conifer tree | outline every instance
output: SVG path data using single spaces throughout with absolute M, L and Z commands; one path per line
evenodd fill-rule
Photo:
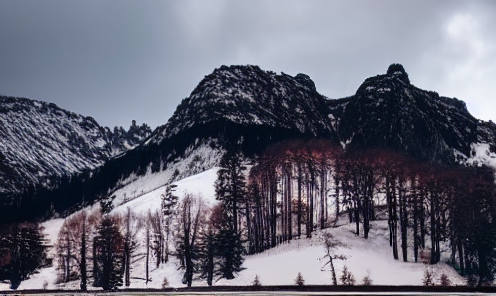
M 96 268 L 98 272 L 94 282 L 108 292 L 116 289 L 123 284 L 123 267 L 123 251 L 124 239 L 115 220 L 107 216 L 103 218 L 103 219 L 98 229 L 98 234 L 94 239 L 96 259 L 95 257 Z
M 241 238 L 240 234 L 235 232 L 233 228 L 228 224 L 226 224 L 221 227 L 217 236 L 217 253 L 221 259 L 219 263 L 219 269 L 218 274 L 223 278 L 230 279 L 234 279 L 234 274 L 239 272 L 244 269 L 241 267 L 244 260 L 243 256 L 246 252 L 242 244 Z
M 163 226 L 165 233 L 165 251 L 164 263 L 168 263 L 169 249 L 169 242 L 171 230 L 171 225 L 179 198 L 175 193 L 177 185 L 170 184 L 166 186 L 165 192 L 161 195 L 162 199 L 161 207 L 162 211 L 163 219 Z
M 205 218 L 206 217 L 205 212 L 204 203 L 201 198 L 197 198 L 190 194 L 186 194 L 186 195 L 179 205 L 178 214 L 176 250 L 177 250 L 177 254 L 181 262 L 181 266 L 185 271 L 183 278 L 183 283 L 190 287 L 191 287 L 199 255 L 199 238 L 202 226 L 206 223 Z
M 199 246 L 199 263 L 200 277 L 206 279 L 209 286 L 212 286 L 213 282 L 213 278 L 215 270 L 215 260 L 217 252 L 217 238 L 215 232 L 210 225 L 207 230 L 203 231 L 201 240 Z
M 0 232 L 0 280 L 10 280 L 10 289 L 17 289 L 22 281 L 26 279 L 45 263 L 46 257 L 46 242 L 43 236 L 41 227 L 36 223 L 26 223 L 17 223 L 1 227 Z
M 304 286 L 305 281 L 301 273 L 299 272 L 296 278 L 295 279 L 295 285 L 300 286 Z
M 345 265 L 343 269 L 342 274 L 340 278 L 340 280 L 343 285 L 347 285 L 349 286 L 354 285 L 356 281 L 353 275 L 348 269 L 346 265 Z
M 237 233 L 238 231 L 238 217 L 240 205 L 242 205 L 246 194 L 246 189 L 244 171 L 246 168 L 241 165 L 242 156 L 241 152 L 228 151 L 221 160 L 220 164 L 221 168 L 218 172 L 218 178 L 215 183 L 216 199 L 224 203 L 226 213 L 229 224 L 232 224 L 233 231 Z
M 252 283 L 252 285 L 258 287 L 262 286 L 261 281 L 260 283 L 260 279 L 258 275 L 256 275 Z

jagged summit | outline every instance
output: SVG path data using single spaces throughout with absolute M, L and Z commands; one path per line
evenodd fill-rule
M 164 138 L 174 135 L 185 129 L 198 125 L 216 121 L 227 121 L 242 125 L 265 125 L 284 128 L 314 135 L 318 135 L 331 132 L 332 128 L 325 117 L 326 104 L 324 97 L 317 92 L 314 82 L 306 74 L 299 74 L 293 77 L 284 73 L 279 75 L 271 71 L 264 71 L 257 66 L 247 65 L 249 66 L 221 66 L 205 77 L 192 92 L 190 96 L 183 100 L 172 117 L 166 125 L 160 127 L 156 137 L 149 141 L 157 143 Z
M 388 68 L 386 75 L 391 75 L 396 77 L 407 84 L 410 84 L 410 82 L 407 74 L 404 68 L 401 64 L 391 64 Z
M 387 73 L 366 79 L 346 105 L 346 109 L 342 112 L 338 133 L 342 144 L 351 148 L 378 147 L 387 147 L 404 151 L 417 158 L 424 160 L 441 163 L 453 163 L 461 161 L 470 155 L 471 143 L 483 141 L 493 141 L 487 137 L 488 123 L 480 122 L 469 113 L 464 102 L 457 99 L 439 96 L 436 92 L 422 90 L 410 84 L 407 74 L 402 65 L 392 64 L 388 69 Z
M 27 187 L 41 183 L 49 188 L 55 185 L 54 180 L 60 177 L 93 169 L 102 165 L 114 155 L 121 153 L 137 145 L 151 132 L 149 128 L 143 127 L 121 133 L 113 133 L 107 128 L 100 126 L 92 117 L 88 117 L 64 110 L 54 104 L 22 98 L 0 96 L 0 204 L 5 201 L 1 194 L 7 195 L 25 190 Z

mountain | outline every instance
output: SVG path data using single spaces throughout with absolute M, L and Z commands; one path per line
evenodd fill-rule
M 386 74 L 368 78 L 358 89 L 355 95 L 349 98 L 332 102 L 331 115 L 337 122 L 337 127 L 340 143 L 349 148 L 386 147 L 406 152 L 415 158 L 436 163 L 452 164 L 465 162 L 471 155 L 471 144 L 476 143 L 489 143 L 493 152 L 496 148 L 496 127 L 494 123 L 477 120 L 468 111 L 465 103 L 458 99 L 439 96 L 436 92 L 422 90 L 412 85 L 402 65 L 392 64 Z
M 34 134 L 35 127 L 54 124 L 61 127 L 50 130 L 49 134 L 67 145 L 66 150 L 71 154 L 69 163 L 81 163 L 80 167 L 65 168 L 62 160 L 49 156 L 52 151 L 61 151 L 50 144 L 41 144 L 40 153 L 30 138 L 26 145 L 11 151 L 23 151 L 32 147 L 32 155 L 43 154 L 50 164 L 57 161 L 57 173 L 80 171 L 84 168 L 93 169 L 91 173 L 81 174 L 62 182 L 64 186 L 37 199 L 48 198 L 59 214 L 68 211 L 76 205 L 87 204 L 104 197 L 135 198 L 171 182 L 202 172 L 216 166 L 227 149 L 240 149 L 248 160 L 259 155 L 271 144 L 293 138 L 324 138 L 339 143 L 347 150 L 383 147 L 406 152 L 417 159 L 447 165 L 473 163 L 473 155 L 496 153 L 496 125 L 491 122 L 483 122 L 470 115 L 463 101 L 440 96 L 435 92 L 423 90 L 412 85 L 404 68 L 398 64 L 392 64 L 385 74 L 366 79 L 353 96 L 340 99 L 331 99 L 319 94 L 312 80 L 305 74 L 290 75 L 263 70 L 256 66 L 222 66 L 204 78 L 187 98 L 183 100 L 167 123 L 157 128 L 143 142 L 146 132 L 132 141 L 133 137 L 117 128 L 114 132 L 100 127 L 91 119 L 77 116 L 41 102 L 22 101 L 30 107 L 25 111 L 44 114 L 32 116 L 40 121 L 28 128 Z M 20 152 L 20 156 L 3 160 L 1 170 L 3 175 L 21 159 L 31 159 Z M 14 127 L 21 130 L 30 116 L 22 117 Z M 35 166 L 32 175 L 46 172 Z M 78 135 L 76 141 L 65 137 L 71 134 Z M 23 199 L 28 200 L 41 195 L 37 193 Z M 71 128 L 64 133 L 59 131 L 62 127 Z M 148 182 L 141 181 L 146 174 Z M 15 140 L 21 143 L 24 136 Z M 137 142 L 141 143 L 129 151 Z M 15 114 L 25 114 L 22 110 Z
M 270 71 L 263 71 L 257 66 L 222 66 L 211 74 L 205 77 L 193 91 L 189 97 L 183 100 L 172 117 L 167 124 L 158 128 L 146 143 L 158 143 L 179 133 L 197 126 L 210 124 L 214 122 L 259 127 L 263 126 L 279 128 L 315 137 L 335 134 L 325 115 L 326 101 L 324 97 L 318 93 L 312 80 L 306 74 L 299 74 L 294 77 L 283 73 L 279 75 Z
M 113 132 L 99 125 L 93 118 L 80 115 L 61 109 L 54 104 L 22 98 L 9 97 L 1 96 L 0 102 L 0 192 L 2 203 L 9 203 L 9 196 L 24 191 L 30 186 L 41 184 L 47 188 L 53 188 L 56 184 L 58 178 L 94 169 L 102 165 L 113 156 L 133 148 L 151 133 L 150 127 L 144 125 L 138 128 L 134 121 L 128 132 L 115 128 Z

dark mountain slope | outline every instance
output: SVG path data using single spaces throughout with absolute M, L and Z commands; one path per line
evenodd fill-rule
M 258 66 L 223 66 L 205 77 L 193 91 L 189 97 L 183 100 L 172 117 L 167 124 L 157 129 L 147 143 L 158 143 L 167 138 L 171 137 L 196 125 L 202 125 L 216 121 L 237 124 L 247 126 L 268 126 L 297 131 L 302 134 L 317 136 L 335 134 L 325 115 L 326 105 L 325 98 L 318 93 L 313 82 L 307 75 L 299 74 L 294 77 L 286 74 L 277 75 L 273 72 L 261 70 Z
M 494 144 L 494 137 L 489 136 L 494 128 L 488 123 L 482 122 L 474 118 L 468 111 L 464 102 L 455 98 L 440 97 L 437 93 L 420 89 L 410 84 L 407 74 L 401 65 L 391 65 L 386 74 L 366 79 L 353 97 L 343 102 L 342 113 L 332 115 L 339 118 L 338 132 L 341 143 L 349 149 L 357 149 L 369 147 L 387 147 L 405 151 L 416 158 L 437 163 L 452 163 L 461 161 L 470 155 L 471 143 L 480 142 L 486 142 Z M 331 113 L 337 113 L 335 106 Z

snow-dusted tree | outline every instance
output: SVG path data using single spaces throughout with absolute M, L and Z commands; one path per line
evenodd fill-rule
M 162 201 L 161 206 L 163 218 L 163 227 L 165 234 L 165 240 L 164 263 L 168 262 L 169 250 L 169 244 L 171 233 L 171 226 L 174 216 L 179 197 L 175 193 L 177 185 L 170 184 L 166 186 L 165 192 L 161 195 Z
M 451 285 L 451 282 L 448 277 L 445 273 L 442 273 L 440 277 L 440 286 L 446 287 Z
M 252 283 L 252 285 L 257 287 L 262 286 L 262 284 L 258 275 L 256 275 Z
M 362 285 L 367 286 L 369 286 L 373 284 L 373 280 L 371 278 L 369 272 L 362 280 Z
M 424 273 L 423 281 L 423 285 L 426 286 L 433 286 L 435 285 L 434 280 L 432 274 L 432 272 L 427 269 L 426 269 Z
M 335 239 L 331 233 L 326 232 L 323 236 L 323 243 L 326 253 L 325 258 L 326 262 L 323 267 L 329 265 L 331 273 L 333 285 L 337 285 L 337 281 L 335 269 L 334 264 L 334 260 L 345 260 L 348 258 L 344 255 L 340 255 L 335 253 L 337 248 L 342 247 L 346 247 L 348 246 L 339 241 Z
M 216 232 L 212 226 L 212 223 L 209 222 L 207 228 L 203 229 L 200 234 L 201 239 L 198 245 L 199 250 L 198 259 L 198 266 L 200 273 L 200 277 L 206 279 L 209 286 L 211 286 L 213 282 L 213 278 L 215 270 L 216 264 L 215 264 L 217 253 L 217 241 Z
M 217 240 L 216 244 L 217 248 L 217 253 L 220 258 L 219 263 L 219 267 L 218 274 L 223 278 L 230 279 L 234 279 L 234 273 L 240 272 L 243 268 L 241 267 L 244 260 L 243 256 L 246 252 L 242 244 L 241 239 L 241 235 L 232 228 L 230 224 L 226 223 L 222 225 L 217 236 Z
M 164 257 L 165 249 L 165 236 L 161 213 L 157 209 L 157 211 L 150 213 L 152 214 L 148 216 L 151 228 L 151 248 L 156 258 L 156 267 L 159 268 L 160 264 L 165 262 L 165 255 Z

